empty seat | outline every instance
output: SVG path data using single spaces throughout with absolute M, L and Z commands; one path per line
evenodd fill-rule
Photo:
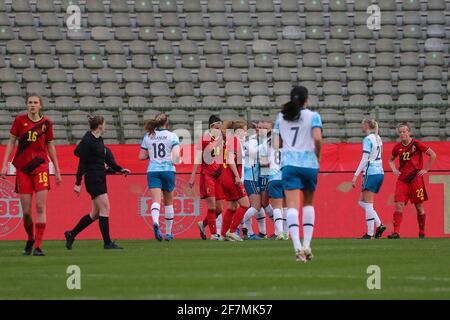
M 403 28 L 403 37 L 408 38 L 420 38 L 422 37 L 422 33 L 419 25 L 405 25 Z
M 328 66 L 337 67 L 345 67 L 346 65 L 345 56 L 341 53 L 332 53 L 327 55 L 327 64 Z
M 240 70 L 236 68 L 225 68 L 223 72 L 223 77 L 224 81 L 228 82 L 232 82 L 234 81 L 238 82 L 242 81 L 242 76 Z
M 93 40 L 100 41 L 105 41 L 112 40 L 113 36 L 109 28 L 98 26 L 91 28 L 91 37 Z
M 288 68 L 284 68 L 280 67 L 281 68 L 274 68 L 273 71 L 272 76 L 274 81 L 291 81 L 292 79 L 291 73 L 290 72 Z
M 323 11 L 322 1 L 312 0 L 305 0 L 304 3 L 305 11 L 308 12 L 310 11 L 315 12 L 313 11 L 319 12 Z
M 441 67 L 437 66 L 431 66 L 433 65 L 424 67 L 423 72 L 423 79 L 427 80 L 432 79 L 442 80 L 443 74 Z
M 102 26 L 100 27 L 105 27 L 107 24 L 105 16 L 103 12 L 90 12 L 87 18 L 87 23 L 89 27 L 97 27 Z
M 317 81 L 317 75 L 314 69 L 315 68 L 306 67 L 302 67 L 298 72 L 298 79 L 301 81 Z
M 428 25 L 427 28 L 427 36 L 430 38 L 445 38 L 446 36 L 446 31 L 444 26 L 438 25 Z
M 281 67 L 295 68 L 298 66 L 297 57 L 295 54 L 285 53 L 279 55 L 278 66 Z M 305 54 L 303 58 L 303 65 L 306 66 L 314 66 L 309 64 L 314 64 L 316 60 L 315 59 L 313 63 L 308 55 L 312 55 L 316 57 L 317 57 L 317 55 L 311 54 Z M 320 57 L 319 60 L 320 62 Z
M 103 68 L 104 66 L 101 56 L 93 54 L 88 54 L 90 55 L 85 55 L 83 60 L 83 64 L 85 68 L 96 69 Z
M 365 69 L 361 67 L 351 67 L 347 68 L 347 79 L 350 80 L 360 80 L 364 81 L 367 80 L 367 73 Z
M 16 55 L 11 55 L 10 64 L 11 67 L 19 69 L 22 68 L 26 68 L 30 67 L 30 62 L 28 56 L 23 54 L 14 54 Z
M 165 54 L 166 55 L 161 55 L 157 56 L 157 66 L 160 68 L 175 68 L 176 64 L 175 62 L 175 58 L 173 55 L 169 55 Z M 136 65 L 135 67 L 137 67 Z
M 417 68 L 413 66 L 403 66 L 399 68 L 398 76 L 399 80 L 416 80 L 418 75 L 417 74 Z
M 395 56 L 391 53 L 385 52 L 381 52 L 383 53 L 378 53 L 376 59 L 376 65 L 379 66 L 388 66 L 393 67 L 395 64 Z
M 347 85 L 347 90 L 349 95 L 367 95 L 367 92 L 368 90 L 366 82 L 362 81 L 349 81 Z
M 272 54 L 267 54 L 263 53 L 255 56 L 255 58 L 254 63 L 256 67 L 272 68 L 273 67 L 273 63 Z M 284 64 L 283 66 L 285 66 Z
M 118 84 L 116 83 L 106 82 L 101 84 L 100 91 L 101 95 L 104 96 L 108 97 L 109 96 L 122 96 L 123 94 L 122 90 L 120 89 Z
M 62 40 L 63 38 L 63 36 L 61 32 L 59 27 L 54 26 L 50 26 L 48 27 L 44 27 L 42 31 L 43 39 L 46 40 L 51 41 L 55 41 Z
M 132 83 L 127 83 L 125 87 L 125 94 L 128 96 L 140 96 L 144 95 L 144 96 L 148 95 L 147 91 L 142 83 L 136 82 L 130 82 Z
M 188 54 L 182 56 L 182 60 L 181 63 L 184 68 L 199 68 L 200 66 L 200 61 L 198 55 Z
M 322 79 L 326 81 L 341 81 L 341 76 L 338 68 L 332 67 L 327 67 L 322 69 Z
M 123 107 L 123 102 L 121 97 L 115 96 L 109 96 L 104 98 L 103 104 L 105 108 L 119 108 Z
M 0 41 L 11 40 L 15 39 L 14 34 L 10 27 L 6 26 L 1 26 L 0 29 Z M 35 40 L 34 38 L 33 40 Z
M 194 26 L 188 28 L 187 37 L 187 39 L 197 41 L 201 41 L 206 40 L 206 33 L 204 28 L 200 26 Z M 212 34 L 217 27 L 216 27 L 211 30 Z M 223 30 L 222 28 L 218 33 L 220 34 Z M 213 37 L 211 34 L 212 38 L 216 38 L 217 37 Z
M 283 12 L 281 18 L 281 24 L 284 26 L 299 26 L 300 24 L 300 22 L 299 17 L 297 12 Z
M 128 101 L 128 107 L 136 109 L 143 108 L 145 109 L 150 107 L 150 105 L 145 97 L 137 96 L 132 96 L 134 97 L 130 97 Z M 125 115 L 124 118 L 124 123 L 126 123 L 125 120 Z M 137 123 L 137 120 L 136 122 L 133 123 Z M 128 110 L 123 110 L 126 111 Z
M 212 68 L 223 68 L 225 67 L 225 63 L 224 58 L 222 54 L 211 54 L 206 56 L 206 66 Z
M 37 41 L 33 41 L 32 44 L 31 49 L 33 54 L 51 54 L 52 52 L 49 42 L 42 40 L 35 40 Z
M 269 97 L 267 96 L 252 96 L 250 104 L 254 107 L 258 107 L 271 106 L 272 104 Z
M 150 56 L 147 54 L 136 54 L 134 55 L 133 55 L 131 63 L 132 67 L 140 69 L 147 69 L 152 68 L 152 61 L 150 60 Z
M 125 56 L 121 55 L 117 55 L 115 54 L 113 55 L 109 55 L 108 58 L 108 66 L 115 69 L 124 69 L 128 67 L 127 62 Z
M 118 79 L 114 70 L 106 68 L 104 69 L 98 70 L 97 76 L 99 81 L 102 82 L 117 82 L 118 80 Z
M 29 4 L 29 1 L 21 0 L 14 0 L 13 2 L 12 0 L 11 8 L 13 12 L 31 12 L 31 8 Z
M 34 22 L 32 14 L 29 12 L 23 12 L 19 13 L 16 13 L 15 16 L 15 25 L 19 27 L 26 26 L 34 26 Z
M 267 75 L 264 69 L 262 68 L 250 68 L 248 71 L 247 77 L 249 82 L 254 81 L 267 81 Z
M 414 94 L 400 94 L 398 100 L 398 104 L 401 105 L 407 105 L 416 104 L 417 102 L 417 96 Z M 410 122 L 411 120 L 411 119 L 409 120 Z M 409 121 L 408 120 L 404 120 L 407 121 Z
M 416 94 L 417 92 L 417 85 L 416 81 L 412 80 L 402 80 L 398 82 L 398 90 L 399 94 Z
M 152 12 L 153 10 L 152 0 L 140 0 L 135 2 L 134 9 L 137 12 Z
M 419 62 L 419 56 L 417 52 L 405 52 L 401 54 L 400 59 L 400 65 L 413 66 L 418 66 Z
M 342 90 L 342 86 L 340 82 L 338 81 L 327 81 L 323 83 L 323 91 L 324 95 L 341 95 L 343 94 Z
M 185 18 L 185 22 L 188 27 L 197 26 L 203 26 L 203 20 L 202 13 L 200 12 L 187 12 Z
M 228 43 L 228 52 L 229 54 L 242 53 L 247 53 L 246 43 L 244 41 L 240 40 L 230 40 Z
M 103 105 L 100 101 L 99 98 L 92 96 L 82 96 L 81 98 L 80 96 L 79 105 L 80 109 L 92 109 L 90 110 L 100 107 L 104 106 Z
M 150 91 L 152 96 L 170 96 L 170 92 L 169 87 L 167 83 L 152 83 L 150 86 Z
M 73 41 L 65 40 L 59 40 L 61 41 L 57 41 L 56 44 L 55 49 L 57 54 L 75 54 L 75 47 Z
M 230 57 L 230 65 L 231 67 L 240 68 L 247 68 L 249 67 L 249 63 L 248 58 L 246 54 L 235 54 Z
M 194 41 L 190 40 L 183 40 L 180 42 L 179 49 L 180 53 L 183 54 L 197 54 L 198 52 L 198 47 L 196 43 Z M 208 47 L 208 51 L 210 49 L 212 50 L 213 48 Z M 218 52 L 207 52 L 210 53 L 220 53 Z M 220 51 L 221 50 L 221 46 L 219 46 Z
M 213 69 L 205 68 L 201 68 L 198 73 L 198 77 L 199 81 L 204 82 L 217 82 L 218 80 L 216 71 Z
M 444 63 L 444 58 L 442 52 L 427 52 L 425 56 L 425 65 L 433 65 L 442 66 Z
M 23 81 L 28 82 L 41 82 L 42 80 L 42 75 L 40 70 L 32 68 L 27 69 L 23 70 L 22 77 Z
M 36 4 L 36 11 L 39 12 L 55 12 L 54 1 L 50 0 L 38 0 Z
M 39 38 L 39 36 L 35 27 L 30 27 L 24 26 L 26 27 L 21 27 L 19 30 L 19 39 L 22 40 L 27 41 L 31 41 L 38 40 Z M 48 36 L 50 36 L 50 34 L 46 35 L 48 34 L 43 33 L 45 39 L 47 40 L 51 40 L 53 39 L 48 39 Z M 48 27 L 44 29 L 51 28 L 49 27 Z M 2 29 L 4 28 L 6 27 L 2 27 Z M 57 39 L 55 40 L 59 40 L 61 39 Z M 59 28 L 58 31 L 59 33 Z
M 96 96 L 95 88 L 92 84 L 85 82 L 81 82 L 76 85 L 76 94 L 81 97 L 84 96 Z
M 56 67 L 52 55 L 42 54 L 40 54 L 35 57 L 35 67 L 42 69 L 48 69 Z
M 414 25 L 420 25 L 421 23 L 421 17 L 420 12 L 416 11 L 411 11 L 409 12 L 405 12 L 404 11 L 402 24 L 405 25 L 413 24 Z
M 442 39 L 435 38 L 431 38 L 426 40 L 424 45 L 425 51 L 443 51 L 444 49 L 444 44 L 442 40 Z
M 173 26 L 179 26 L 180 24 L 177 13 L 162 13 L 161 16 L 161 25 L 162 27 Z
M 127 70 L 123 70 L 123 80 L 126 82 L 143 82 L 143 77 L 140 72 L 139 70 L 133 69 L 125 69 Z
M 293 0 L 281 0 L 281 6 L 280 4 L 281 11 L 285 12 L 288 11 L 297 12 L 299 11 L 298 2 L 299 1 Z
M 390 81 L 382 80 L 378 80 L 373 83 L 372 91 L 374 95 L 387 94 L 392 94 L 393 90 L 392 88 L 392 84 Z
M 241 96 L 245 95 L 245 90 L 242 83 L 240 82 L 227 82 L 225 86 L 225 92 L 227 96 Z
M 63 83 L 59 82 L 57 83 L 53 83 L 51 86 L 51 91 L 53 96 L 74 96 L 74 92 L 67 83 Z
M 171 26 L 173 27 L 167 27 L 164 29 L 163 36 L 164 39 L 172 41 L 178 41 L 182 40 L 182 37 L 181 30 L 179 27 L 175 27 Z
M 325 38 L 324 28 L 319 26 L 314 26 L 312 27 L 306 27 L 306 38 L 309 39 L 320 40 L 324 40 Z
M 441 119 L 441 117 L 440 110 L 436 108 L 423 108 L 420 113 L 420 117 L 421 121 L 440 121 Z
M 200 94 L 203 96 L 219 96 L 220 94 L 219 87 L 217 83 L 213 82 L 205 82 L 200 85 Z
M 348 30 L 346 26 L 332 26 L 330 29 L 330 37 L 333 39 L 339 39 L 346 40 L 350 37 L 349 36 Z
M 153 14 L 149 12 L 138 12 L 136 16 L 136 26 L 139 27 L 151 27 L 155 26 L 155 23 Z
M 19 40 L 11 40 L 6 43 L 6 52 L 9 54 L 26 54 L 27 52 L 26 47 L 25 49 L 25 44 L 23 41 Z
M 146 42 L 139 40 L 135 40 L 129 43 L 129 50 L 131 55 L 142 54 L 149 54 L 150 52 L 150 50 Z
M 218 26 L 227 26 L 227 19 L 225 15 L 226 14 L 221 12 L 217 12 L 215 13 L 210 13 L 209 16 L 209 26 L 213 27 Z M 235 24 L 238 25 L 240 24 Z M 235 18 L 236 20 L 236 17 Z
M 173 78 L 175 82 L 192 82 L 193 80 L 191 72 L 189 69 L 178 68 L 173 71 Z M 160 81 L 165 81 L 163 80 L 157 80 Z M 165 79 L 165 74 L 164 77 Z
M 441 94 L 443 91 L 442 85 L 440 80 L 425 80 L 423 83 L 423 89 L 424 93 L 430 94 L 434 93 L 435 94 Z
M 306 15 L 306 26 L 324 26 L 325 24 L 325 19 L 321 12 L 311 12 Z
M 242 40 L 253 40 L 254 36 L 253 37 L 253 32 L 251 28 L 246 26 L 242 26 L 235 29 L 235 39 Z M 263 29 L 268 27 L 261 27 L 259 30 L 260 37 L 263 39 L 272 39 L 274 35 L 271 31 L 271 30 Z M 264 37 L 262 36 L 267 36 L 267 32 L 269 33 L 268 37 Z
M 125 54 L 125 50 L 123 46 L 122 42 L 115 40 L 110 40 L 105 43 L 105 52 L 107 55 L 112 54 Z
M 47 71 L 47 78 L 48 82 L 66 82 L 68 81 L 67 76 L 64 70 L 62 69 L 52 69 Z
M 186 82 L 178 82 L 175 86 L 175 95 L 178 96 L 192 96 L 194 95 L 194 91 L 192 83 Z
M 122 111 L 122 115 L 123 123 L 126 124 L 132 124 L 137 126 L 139 122 L 139 120 L 137 112 L 132 110 L 126 109 Z
M 114 34 L 115 39 L 122 41 L 131 41 L 135 40 L 135 37 L 133 31 L 128 27 L 117 27 L 115 30 L 115 36 Z
M 327 41 L 326 48 L 327 53 L 331 53 L 335 52 L 344 53 L 345 51 L 344 43 L 342 40 L 338 39 L 331 39 Z
M 17 76 L 15 70 L 12 68 L 4 68 L 0 69 L 0 82 L 16 82 L 17 80 Z
M 86 7 L 85 7 L 87 12 L 104 12 L 105 10 L 105 8 L 102 0 L 91 0 L 86 2 Z
M 2 95 L 7 96 L 19 96 L 23 95 L 23 92 L 20 85 L 18 83 L 14 82 L 5 82 L 7 83 L 2 83 L 1 90 Z
M 160 69 L 150 69 L 148 72 L 148 78 L 149 82 L 167 82 L 167 79 L 164 70 Z

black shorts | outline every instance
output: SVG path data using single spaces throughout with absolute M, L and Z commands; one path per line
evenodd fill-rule
M 85 186 L 87 191 L 93 200 L 94 199 L 100 195 L 108 193 L 107 192 L 106 180 L 106 176 L 105 174 L 93 173 L 86 173 L 85 178 Z

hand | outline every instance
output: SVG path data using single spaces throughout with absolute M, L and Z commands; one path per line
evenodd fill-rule
M 191 176 L 191 177 L 188 183 L 190 188 L 193 188 L 195 180 L 195 176 Z
M 81 187 L 81 185 L 75 185 L 74 187 L 74 191 L 78 197 L 80 195 Z
M 418 176 L 422 176 L 426 174 L 428 171 L 424 169 L 423 169 L 418 172 Z
M 2 179 L 6 179 L 7 171 L 7 166 L 3 166 L 1 171 L 0 178 Z
M 401 176 L 399 175 L 401 174 L 400 171 L 395 169 L 394 171 L 393 169 L 393 173 L 397 176 Z
M 128 169 L 125 168 L 121 170 L 121 172 L 125 177 L 132 172 Z
M 240 177 L 236 176 L 235 179 L 235 183 L 238 187 L 242 182 L 242 181 Z
M 357 177 L 358 176 L 354 176 L 351 182 L 352 183 L 352 187 L 355 188 Z
M 61 185 L 62 181 L 62 177 L 59 171 L 56 171 L 55 174 L 56 183 L 58 186 Z

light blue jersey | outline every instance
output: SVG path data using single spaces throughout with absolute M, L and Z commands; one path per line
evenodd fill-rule
M 366 167 L 363 171 L 363 175 L 371 175 L 384 174 L 382 162 L 382 150 L 383 146 L 381 138 L 373 133 L 371 133 L 363 139 L 363 153 L 367 153 L 369 155 L 368 162 Z
M 269 182 L 271 181 L 278 180 L 282 180 L 282 176 L 280 162 L 281 161 L 280 156 L 281 152 L 280 150 L 276 150 L 270 146 L 269 151 Z
M 173 163 L 172 156 L 172 149 L 180 144 L 178 136 L 174 133 L 166 129 L 156 129 L 153 135 L 146 134 L 143 139 L 141 146 L 141 148 L 148 151 L 149 157 L 149 163 L 148 167 L 147 172 L 155 172 L 170 171 L 175 172 L 175 167 Z
M 315 147 L 312 135 L 312 129 L 317 128 L 323 128 L 321 119 L 319 114 L 308 109 L 303 109 L 298 120 L 294 121 L 286 121 L 283 117 L 282 113 L 278 114 L 274 129 L 274 132 L 281 136 L 283 143 L 281 151 L 281 168 L 288 166 L 299 167 L 304 168 L 319 169 L 319 165 L 315 151 Z
M 243 165 L 244 171 L 244 181 L 252 181 L 257 182 L 259 178 L 259 165 L 257 155 L 258 157 L 258 142 L 255 135 L 253 136 L 243 143 L 244 149 L 244 161 Z

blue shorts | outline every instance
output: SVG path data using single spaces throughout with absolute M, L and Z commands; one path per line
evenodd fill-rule
M 292 166 L 286 166 L 282 168 L 282 181 L 284 190 L 292 190 L 301 189 L 299 190 L 307 189 L 313 191 L 315 191 L 317 183 L 318 174 L 319 170 L 318 169 L 298 167 Z
M 259 182 L 257 181 L 248 180 L 244 180 L 244 187 L 247 193 L 247 195 L 257 194 L 261 193 L 260 192 Z
M 269 177 L 267 176 L 260 176 L 258 181 L 259 185 L 260 193 L 268 191 L 269 185 Z
M 382 174 L 376 174 L 372 175 L 362 176 L 362 191 L 367 190 L 376 193 L 378 193 L 382 185 L 384 179 L 384 175 Z
M 269 182 L 269 188 L 268 195 L 269 193 L 269 198 L 274 199 L 280 199 L 284 198 L 284 193 L 283 184 L 282 180 L 273 180 Z
M 175 185 L 175 172 L 169 171 L 159 171 L 157 172 L 147 172 L 148 189 L 149 188 L 158 188 L 165 191 L 170 192 L 174 191 Z

